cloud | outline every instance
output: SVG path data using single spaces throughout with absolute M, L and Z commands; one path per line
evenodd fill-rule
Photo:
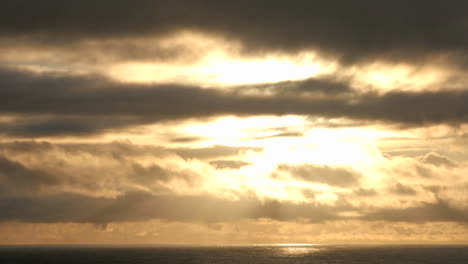
M 347 96 L 303 97 L 300 92 L 297 96 L 276 94 L 272 95 L 240 95 L 233 91 L 172 84 L 152 84 L 144 85 L 119 83 L 97 76 L 77 76 L 58 74 L 36 74 L 0 69 L 0 86 L 5 88 L 0 90 L 0 112 L 20 117 L 13 122 L 4 121 L 0 125 L 0 133 L 23 136 L 74 135 L 98 133 L 111 129 L 116 129 L 168 120 L 228 115 L 244 116 L 249 115 L 283 115 L 292 114 L 331 118 L 344 118 L 368 121 L 378 121 L 409 126 L 421 126 L 429 124 L 459 124 L 468 122 L 467 91 L 446 90 L 426 92 L 406 92 L 400 91 L 381 94 L 370 92 L 355 92 Z
M 70 4 L 52 0 L 43 1 L 39 4 L 25 1 L 8 0 L 4 3 L 0 12 L 0 35 L 4 37 L 31 36 L 45 41 L 66 43 L 86 39 L 96 40 L 135 37 L 162 36 L 186 30 L 197 31 L 238 41 L 242 44 L 246 53 L 284 52 L 291 53 L 307 49 L 314 49 L 346 61 L 354 61 L 371 60 L 376 58 L 391 60 L 414 60 L 439 54 L 465 54 L 468 41 L 462 37 L 466 32 L 466 20 L 467 4 L 462 0 L 456 0 L 442 3 L 436 0 L 424 1 L 395 1 L 383 3 L 367 0 L 352 3 L 340 0 L 328 1 L 297 1 L 293 4 L 280 1 L 259 0 L 254 2 L 245 0 L 230 2 L 208 1 L 161 1 L 141 0 L 135 3 L 120 0 L 95 2 L 88 0 L 82 1 L 78 4 Z
M 373 189 L 358 188 L 354 190 L 353 193 L 355 195 L 363 197 L 371 197 L 376 196 L 378 195 L 377 191 Z
M 201 180 L 199 174 L 190 168 L 189 164 L 172 152 L 160 147 L 139 146 L 128 143 L 121 143 L 117 142 L 106 144 L 59 144 L 27 142 L 0 143 L 0 153 L 4 158 L 0 158 L 0 177 L 4 191 L 1 195 L 26 196 L 32 194 L 42 195 L 66 192 L 82 194 L 99 197 L 112 197 L 129 191 L 145 189 L 149 192 L 169 192 L 174 191 L 167 187 L 172 182 L 178 182 L 179 186 L 189 185 L 196 181 Z M 174 163 L 179 164 L 181 168 L 171 168 L 169 164 Z
M 10 195 L 15 193 L 34 194 L 41 191 L 41 187 L 58 185 L 61 181 L 59 178 L 39 169 L 31 169 L 18 162 L 12 161 L 4 157 L 0 156 L 0 196 Z
M 186 159 L 191 159 L 193 158 L 205 160 L 206 159 L 210 159 L 224 157 L 234 156 L 247 151 L 254 151 L 258 152 L 263 149 L 260 147 L 237 147 L 217 145 L 216 146 L 200 148 L 173 148 L 169 150 Z
M 251 165 L 250 163 L 242 161 L 236 160 L 216 160 L 210 162 L 211 165 L 218 169 L 230 168 L 231 169 L 238 169 L 245 166 Z
M 313 221 L 320 221 L 335 218 L 335 210 L 342 209 L 323 206 L 317 206 L 302 204 L 282 203 L 274 201 L 262 202 L 256 199 L 247 198 L 235 201 L 225 200 L 208 196 L 200 196 L 152 195 L 145 193 L 128 193 L 115 198 L 95 197 L 63 193 L 63 194 L 30 198 L 26 197 L 12 197 L 0 199 L 1 221 L 16 221 L 49 223 L 58 222 L 103 223 L 129 221 L 141 221 L 153 219 L 162 219 L 178 221 L 204 221 L 208 222 L 229 221 L 250 218 L 268 218 L 282 220 L 290 220 L 305 216 Z
M 296 182 L 278 190 L 290 193 L 298 193 L 304 198 L 295 200 L 281 198 L 274 195 L 262 195 L 263 189 L 250 189 L 240 174 L 214 169 L 228 167 L 234 170 L 244 163 L 239 160 L 216 160 L 209 163 L 215 156 L 237 155 L 240 149 L 224 147 L 202 149 L 201 155 L 206 161 L 191 158 L 183 159 L 167 148 L 131 144 L 127 142 L 116 142 L 104 144 L 62 144 L 43 142 L 13 142 L 0 144 L 0 180 L 1 184 L 0 205 L 0 220 L 42 223 L 70 222 L 104 224 L 113 222 L 144 221 L 155 219 L 189 222 L 234 222 L 239 220 L 268 218 L 283 221 L 303 219 L 313 222 L 321 222 L 333 220 L 400 221 L 413 222 L 440 221 L 467 222 L 466 196 L 461 186 L 466 186 L 465 178 L 454 175 L 440 175 L 436 178 L 431 178 L 422 184 L 391 170 L 377 178 L 369 185 L 367 176 L 347 168 L 312 164 L 292 165 L 280 164 L 275 173 L 288 176 L 288 183 Z M 415 170 L 411 165 L 420 161 L 405 158 L 405 163 L 385 164 L 381 166 L 405 167 L 407 171 Z M 328 190 L 315 189 L 310 183 L 326 184 L 336 188 Z M 240 189 L 225 184 L 231 181 L 247 186 Z M 272 179 L 280 186 L 285 183 L 282 178 Z M 447 170 L 435 166 L 433 170 Z M 394 163 L 399 160 L 387 160 Z
M 443 200 L 438 200 L 438 203 L 424 204 L 420 204 L 422 205 L 407 208 L 393 209 L 386 209 L 378 210 L 364 217 L 365 219 L 372 220 L 399 221 L 412 222 L 448 221 L 459 222 L 468 222 L 468 211 L 464 210 L 460 210 L 456 208 L 451 206 Z
M 288 81 L 283 81 L 272 83 L 249 85 L 239 87 L 235 90 L 240 94 L 259 94 L 265 93 L 284 96 L 295 96 L 302 95 L 300 96 L 334 95 L 336 96 L 349 94 L 353 92 L 352 86 L 350 88 L 351 79 L 345 78 L 340 79 L 334 76 L 325 75 L 318 78 L 310 78 L 302 80 Z
M 406 186 L 400 183 L 397 183 L 396 185 L 391 188 L 390 189 L 391 192 L 399 195 L 406 196 L 414 196 L 418 193 L 413 188 Z
M 327 166 L 327 165 L 306 164 L 300 165 L 294 165 L 280 164 L 278 167 L 278 171 L 283 172 L 287 172 L 294 178 L 309 182 L 319 183 L 326 184 L 333 186 L 342 187 L 348 187 L 357 185 L 359 181 L 360 175 L 354 171 L 344 168 Z
M 437 153 L 433 152 L 431 152 L 419 158 L 424 163 L 431 164 L 437 166 L 444 166 L 448 168 L 452 168 L 457 167 L 457 164 L 446 157 Z

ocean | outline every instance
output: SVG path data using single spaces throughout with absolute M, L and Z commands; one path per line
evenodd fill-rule
M 468 264 L 468 246 L 349 246 L 327 245 L 283 245 L 256 245 L 254 246 L 224 246 L 202 247 L 188 246 L 184 247 L 158 246 L 125 247 L 101 246 L 0 246 L 0 264 L 7 264 L 50 264 L 110 264 L 114 263 L 127 264 L 226 264 L 234 263 L 245 264 L 297 264 L 302 263 L 325 264 L 434 264 Z

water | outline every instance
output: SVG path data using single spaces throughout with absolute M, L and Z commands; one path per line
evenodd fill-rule
M 125 264 L 147 264 L 151 263 L 184 264 L 228 264 L 232 263 L 249 264 L 279 264 L 286 263 L 290 264 L 303 263 L 332 264 L 353 264 L 357 263 L 364 264 L 378 263 L 385 264 L 430 264 L 434 263 L 453 264 L 463 264 L 468 263 L 468 246 L 241 246 L 205 247 L 88 247 L 66 246 L 1 246 L 0 251 L 0 264 L 13 264 L 32 263 L 36 264 L 47 263 L 73 264 L 77 263 L 98 264 L 118 263 Z

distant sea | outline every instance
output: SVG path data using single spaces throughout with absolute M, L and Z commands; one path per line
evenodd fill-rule
M 30 264 L 74 264 L 78 263 L 97 264 L 110 264 L 114 263 L 125 264 L 226 264 L 234 263 L 245 264 L 294 264 L 299 263 L 326 264 L 430 264 L 468 264 L 468 246 L 341 246 L 319 245 L 300 245 L 288 246 L 256 245 L 254 246 L 176 247 L 148 246 L 138 247 L 68 246 L 0 246 L 0 264 L 20 264 L 25 263 Z

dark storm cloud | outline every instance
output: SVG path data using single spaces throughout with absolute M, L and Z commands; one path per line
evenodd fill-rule
M 346 96 L 311 96 L 274 94 L 270 95 L 241 95 L 234 91 L 204 88 L 172 84 L 151 85 L 119 83 L 95 76 L 72 76 L 53 74 L 36 74 L 0 69 L 0 113 L 20 116 L 17 120 L 0 123 L 0 133 L 12 135 L 28 136 L 88 134 L 101 132 L 110 129 L 168 120 L 226 115 L 246 116 L 251 115 L 278 115 L 295 114 L 331 118 L 343 118 L 368 121 L 379 121 L 410 126 L 419 126 L 429 124 L 459 124 L 468 122 L 468 91 L 447 90 L 422 92 L 405 92 L 399 91 L 380 94 L 370 92 L 362 93 L 357 91 Z
M 59 42 L 65 43 L 83 39 L 100 39 L 136 36 L 159 36 L 183 30 L 194 30 L 222 36 L 241 41 L 246 52 L 266 52 L 270 51 L 293 52 L 305 49 L 317 49 L 348 61 L 365 60 L 375 58 L 386 58 L 392 60 L 406 60 L 438 54 L 457 53 L 462 54 L 467 51 L 468 41 L 466 37 L 468 4 L 463 0 L 441 1 L 436 0 L 396 1 L 374 1 L 370 0 L 350 1 L 339 0 L 317 1 L 298 0 L 292 3 L 278 0 L 234 1 L 199 0 L 190 1 L 168 0 L 157 1 L 143 0 L 130 2 L 122 0 L 97 1 L 86 0 L 73 3 L 55 0 L 32 1 L 24 0 L 8 0 L 2 2 L 0 13 L 0 36 L 30 36 L 50 42 Z
M 278 170 L 290 173 L 292 177 L 302 180 L 310 182 L 327 184 L 332 186 L 343 187 L 348 187 L 357 185 L 360 177 L 360 175 L 355 172 L 344 168 L 340 168 L 332 167 L 324 165 L 306 164 L 300 165 L 292 165 L 282 164 L 278 166 Z

